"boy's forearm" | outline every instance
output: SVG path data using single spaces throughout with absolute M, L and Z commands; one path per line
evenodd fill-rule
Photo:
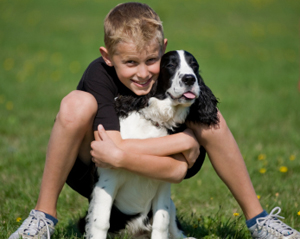
M 99 132 L 95 131 L 95 138 L 96 140 L 91 143 L 91 154 L 94 159 L 93 161 L 100 167 L 109 165 L 114 168 L 122 168 L 135 173 L 151 178 L 174 183 L 178 183 L 182 181 L 186 174 L 188 166 L 183 154 L 176 154 L 171 157 L 169 156 L 159 156 L 144 154 L 139 154 L 129 150 L 122 150 L 119 146 L 122 140 L 118 131 L 106 131 L 102 128 Z
M 172 183 L 180 183 L 184 178 L 187 172 L 188 166 L 184 158 L 181 154 L 176 154 L 171 157 L 157 156 L 133 153 L 129 151 L 122 150 L 121 156 L 117 166 L 118 168 L 122 168 L 127 170 L 147 177 Z
M 165 156 L 180 153 L 184 151 L 189 149 L 190 145 L 191 145 L 189 141 L 189 136 L 183 133 L 179 133 L 158 138 L 140 139 L 126 139 L 121 141 L 118 145 L 118 147 L 125 151 L 133 152 L 139 154 L 144 154 L 160 156 Z

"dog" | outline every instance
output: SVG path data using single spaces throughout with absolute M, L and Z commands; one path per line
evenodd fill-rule
M 199 66 L 193 55 L 183 50 L 167 52 L 161 59 L 160 75 L 151 92 L 145 96 L 119 96 L 116 100 L 116 109 L 120 118 L 120 131 L 123 139 L 134 138 L 139 139 L 161 137 L 176 132 L 183 126 L 186 120 L 207 125 L 215 125 L 219 122 L 217 105 L 218 101 L 211 91 L 205 84 L 199 73 Z M 140 239 L 174 239 L 187 238 L 178 226 L 176 218 L 176 208 L 171 198 L 170 183 L 148 178 L 120 169 L 108 169 L 98 168 L 99 179 L 94 188 L 86 220 L 86 238 L 106 239 L 109 230 L 128 234 L 131 238 Z M 123 230 L 111 230 L 115 223 L 119 223 L 124 222 Z M 110 212 L 119 215 L 117 219 L 112 220 Z

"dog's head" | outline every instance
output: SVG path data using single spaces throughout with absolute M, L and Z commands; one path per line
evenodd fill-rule
M 205 84 L 199 73 L 199 64 L 193 55 L 183 50 L 171 51 L 167 53 L 162 57 L 161 64 L 160 75 L 158 79 L 155 96 L 160 99 L 164 99 L 168 97 L 171 99 L 174 105 L 191 106 L 190 112 L 186 119 L 191 121 L 203 123 L 209 125 L 218 123 L 217 106 L 218 101 L 209 88 Z
M 196 60 L 190 53 L 181 50 L 179 51 L 171 51 L 167 53 L 162 57 L 161 64 L 160 75 L 158 81 L 157 92 L 157 96 L 161 98 L 170 97 L 174 105 L 178 105 L 179 104 L 189 106 L 194 103 L 199 96 L 200 92 L 200 86 L 197 74 L 199 70 L 199 66 Z

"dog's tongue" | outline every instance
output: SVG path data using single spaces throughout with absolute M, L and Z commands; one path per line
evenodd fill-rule
M 195 94 L 194 94 L 190 92 L 187 92 L 183 94 L 186 98 L 190 99 L 194 99 L 196 97 Z

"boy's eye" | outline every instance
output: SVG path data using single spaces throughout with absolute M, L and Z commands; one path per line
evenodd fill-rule
M 147 60 L 148 65 L 149 64 L 152 64 L 158 61 L 158 58 L 151 58 Z
M 136 62 L 132 60 L 128 60 L 127 62 L 126 60 L 126 65 L 135 65 L 136 63 Z

